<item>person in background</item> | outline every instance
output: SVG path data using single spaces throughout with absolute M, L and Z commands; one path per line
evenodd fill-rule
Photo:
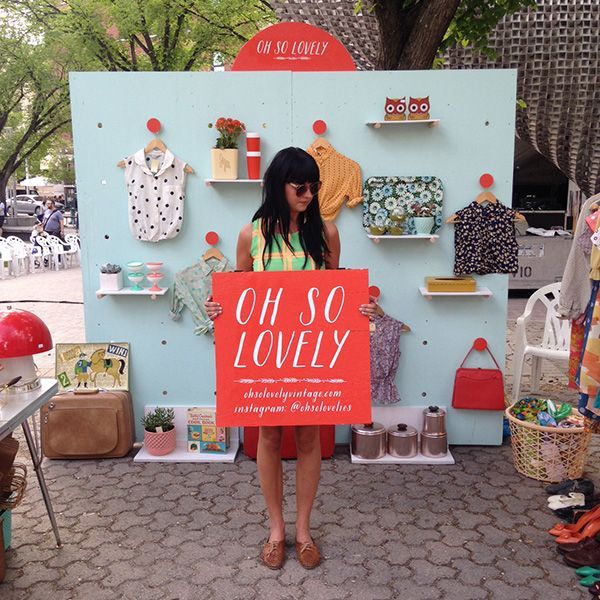
M 240 232 L 237 245 L 237 270 L 244 271 L 339 269 L 340 239 L 336 226 L 330 222 L 323 222 L 319 211 L 318 193 L 321 186 L 319 168 L 314 158 L 302 149 L 291 147 L 278 152 L 265 173 L 262 203 L 250 222 Z M 272 569 L 281 569 L 285 558 L 285 525 L 283 513 L 283 476 L 281 454 L 283 426 L 260 426 L 259 433 L 257 467 L 263 495 L 268 510 L 270 531 L 260 555 L 263 564 Z M 315 568 L 321 561 L 321 554 L 312 537 L 310 526 L 310 517 L 320 478 L 321 460 L 319 425 L 295 426 L 295 436 L 298 459 L 296 465 L 296 554 L 301 566 L 307 569 Z M 205 303 L 206 314 L 213 320 L 223 313 L 222 306 L 210 297 Z M 376 313 L 375 298 L 370 297 L 370 302 L 360 306 L 359 311 L 371 320 Z
M 43 215 L 42 221 L 43 229 L 47 234 L 56 236 L 62 240 L 64 239 L 64 218 L 62 213 L 56 207 L 54 200 L 51 199 L 46 202 L 46 209 Z
M 3 226 L 7 210 L 7 207 L 6 202 L 4 199 L 0 198 L 0 237 L 2 237 L 3 231 Z

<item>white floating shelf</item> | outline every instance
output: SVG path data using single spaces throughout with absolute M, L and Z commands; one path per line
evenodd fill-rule
M 413 125 L 426 124 L 430 127 L 436 126 L 440 123 L 440 119 L 427 119 L 425 120 L 400 120 L 392 121 L 394 120 L 385 121 L 387 120 L 379 121 L 370 121 L 365 124 L 368 126 L 370 126 L 376 129 L 383 127 L 381 126 L 396 125 Z
M 111 290 L 107 290 L 99 289 L 96 292 L 96 297 L 100 299 L 107 295 L 124 296 L 126 295 L 131 296 L 137 295 L 138 296 L 150 296 L 152 300 L 155 300 L 157 296 L 165 295 L 169 288 L 161 288 L 160 291 L 152 291 L 148 288 L 144 288 L 138 291 L 134 290 L 130 287 L 126 287 L 115 291 Z
M 262 179 L 233 179 L 229 180 L 219 179 L 212 179 L 208 178 L 210 179 L 205 179 L 205 183 L 208 187 L 216 183 L 231 183 L 235 184 L 244 183 L 257 183 L 262 185 L 263 181 Z
M 417 456 L 410 458 L 397 458 L 391 455 L 387 454 L 383 457 L 376 460 L 360 458 L 351 453 L 351 462 L 354 464 L 417 464 L 422 465 L 426 464 L 433 465 L 455 465 L 455 460 L 449 450 L 445 456 L 438 458 L 433 458 L 427 457 L 419 453 Z
M 426 287 L 419 287 L 420 294 L 430 300 L 434 297 L 443 296 L 459 297 L 472 296 L 470 297 L 477 296 L 487 298 L 491 297 L 493 295 L 492 291 L 485 287 L 479 287 L 473 292 L 429 292 Z
M 414 240 L 421 239 L 429 240 L 431 243 L 435 243 L 439 238 L 440 236 L 436 234 L 414 234 L 392 235 L 379 235 L 367 234 L 368 238 L 373 240 L 373 242 L 377 244 L 380 243 L 380 240 L 387 239 L 410 239 Z
M 132 461 L 137 462 L 176 462 L 205 463 L 209 462 L 230 463 L 234 463 L 239 447 L 239 435 L 233 435 L 233 430 L 230 440 L 230 447 L 226 453 L 188 452 L 187 447 L 187 442 L 183 441 L 178 441 L 175 450 L 168 455 L 160 456 L 156 456 L 149 454 L 143 445 Z

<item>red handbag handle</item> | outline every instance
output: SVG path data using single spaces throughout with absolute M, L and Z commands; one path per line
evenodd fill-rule
M 484 349 L 488 352 L 494 363 L 499 370 L 500 370 L 500 368 L 494 356 L 491 352 L 489 348 L 486 344 Z M 476 349 L 474 344 L 468 352 L 465 357 L 460 366 L 460 368 L 463 368 L 465 363 L 471 352 L 475 349 Z

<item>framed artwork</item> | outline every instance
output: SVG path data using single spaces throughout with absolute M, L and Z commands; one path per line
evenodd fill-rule
M 101 389 L 129 391 L 129 343 L 109 342 L 107 343 L 82 343 L 56 344 L 55 353 L 56 377 L 59 383 L 59 391 L 72 391 L 78 389 Z

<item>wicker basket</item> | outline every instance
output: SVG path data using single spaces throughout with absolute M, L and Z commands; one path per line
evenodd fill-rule
M 3 478 L 0 474 L 0 510 L 11 510 L 17 507 L 23 498 L 27 484 L 27 469 L 24 464 L 14 463 L 7 477 Z
M 512 413 L 512 405 L 504 411 L 511 430 L 511 442 L 515 467 L 518 472 L 528 477 L 545 482 L 558 482 L 568 478 L 572 479 L 582 477 L 589 443 L 592 435 L 590 431 L 583 427 L 566 428 L 546 427 L 517 419 Z

